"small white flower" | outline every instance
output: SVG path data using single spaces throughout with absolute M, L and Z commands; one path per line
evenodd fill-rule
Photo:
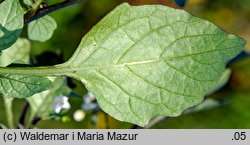
M 70 109 L 70 103 L 68 101 L 68 97 L 61 95 L 57 97 L 56 97 L 54 101 L 53 108 L 54 109 L 56 113 L 60 113 L 62 109 Z

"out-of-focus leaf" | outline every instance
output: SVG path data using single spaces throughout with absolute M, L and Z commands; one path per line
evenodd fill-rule
M 19 38 L 14 45 L 13 45 L 8 49 L 3 51 L 1 55 L 0 56 L 0 66 L 3 67 L 4 67 L 14 62 L 15 61 L 22 61 L 26 63 L 28 63 L 30 58 L 29 59 L 30 48 L 30 44 L 29 40 L 28 40 L 24 38 Z
M 52 17 L 48 16 L 44 16 L 44 17 L 38 19 L 28 24 L 28 36 L 30 39 L 39 41 L 43 42 L 51 38 L 55 29 L 57 28 L 57 26 L 56 22 Z
M 31 6 L 33 4 L 32 0 L 23 0 L 23 3 L 29 6 Z

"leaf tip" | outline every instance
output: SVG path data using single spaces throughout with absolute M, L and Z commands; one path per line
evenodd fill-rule
M 238 36 L 232 34 L 228 34 L 228 38 L 234 40 L 238 41 L 238 44 L 243 47 L 246 45 L 247 41 L 245 39 Z

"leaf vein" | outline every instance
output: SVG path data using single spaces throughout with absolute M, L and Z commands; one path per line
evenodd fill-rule
M 201 80 L 193 77 L 183 72 L 176 68 L 172 65 L 166 61 L 163 61 L 164 63 L 175 71 L 180 73 L 187 77 L 192 79 L 193 80 L 201 82 L 204 82 L 204 80 Z M 208 81 L 215 81 L 213 80 L 205 80 Z
M 196 97 L 192 95 L 183 94 L 175 92 L 163 87 L 157 85 L 151 82 L 139 75 L 130 68 L 127 66 L 125 67 L 133 74 L 148 84 L 149 84 L 159 89 L 161 89 L 174 94 L 177 95 L 189 97 Z
M 153 103 L 152 103 L 142 99 L 136 96 L 134 96 L 129 93 L 116 83 L 113 81 L 107 76 L 99 71 L 95 71 L 98 73 L 111 83 L 113 84 L 123 92 L 127 95 L 139 100 L 146 103 L 153 105 L 158 105 Z

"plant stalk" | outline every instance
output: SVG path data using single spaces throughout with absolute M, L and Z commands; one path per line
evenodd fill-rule
M 83 0 L 64 0 L 63 2 L 57 3 L 53 5 L 47 6 L 43 8 L 40 8 L 36 9 L 35 13 L 36 12 L 33 16 L 32 14 L 32 17 L 25 17 L 24 21 L 25 23 L 26 24 L 31 22 L 42 17 L 51 13 L 55 11 L 57 11 L 63 8 L 76 4 L 82 1 Z M 40 3 L 38 6 L 39 8 Z
M 12 106 L 13 98 L 8 98 L 4 97 L 5 110 L 6 114 L 6 115 L 8 126 L 10 129 L 14 129 L 15 128 L 14 123 L 13 115 Z
M 69 68 L 63 67 L 51 66 L 47 66 L 45 67 L 0 67 L 0 74 L 4 74 L 19 75 L 28 75 L 45 76 L 57 76 L 66 75 L 73 71 Z

